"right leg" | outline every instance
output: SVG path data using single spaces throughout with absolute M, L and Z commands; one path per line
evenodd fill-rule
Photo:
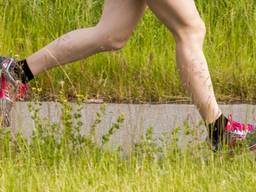
M 202 21 L 196 8 L 194 0 L 146 0 L 151 9 L 158 17 L 173 33 L 176 43 L 177 64 L 181 75 L 181 78 L 187 90 L 192 96 L 194 102 L 198 108 L 201 115 L 207 124 L 209 124 L 209 135 L 213 145 L 213 149 L 217 150 L 220 144 L 226 143 L 225 138 L 229 141 L 229 145 L 234 146 L 237 141 L 241 144 L 241 140 L 245 140 L 249 141 L 249 150 L 256 150 L 256 131 L 254 131 L 254 126 L 250 124 L 244 124 L 234 121 L 233 120 L 231 115 L 227 118 L 223 116 L 216 100 L 206 60 L 203 53 L 203 42 L 205 34 L 205 27 L 203 21 Z
M 211 80 L 206 60 L 203 53 L 203 43 L 205 32 L 204 24 L 200 17 L 195 5 L 194 0 L 146 0 L 150 8 L 158 17 L 170 30 L 173 34 L 176 42 L 176 56 L 177 64 L 184 86 L 188 91 L 203 118 L 208 124 L 214 122 L 221 114 L 220 110 L 215 97 Z
M 143 13 L 146 5 L 144 0 L 105 0 L 104 8 L 102 17 L 97 26 L 89 28 L 79 29 L 68 33 L 62 36 L 37 52 L 28 57 L 27 60 L 28 65 L 34 76 L 48 69 L 82 59 L 102 51 L 110 51 L 122 48 L 130 36 Z

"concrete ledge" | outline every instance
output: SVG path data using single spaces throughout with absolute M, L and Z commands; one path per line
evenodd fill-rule
M 121 128 L 111 139 L 111 144 L 114 145 L 128 146 L 138 141 L 148 128 L 152 127 L 154 131 L 154 136 L 159 137 L 164 133 L 170 133 L 176 126 L 184 127 L 184 122 L 188 122 L 189 126 L 196 131 L 200 139 L 204 139 L 206 135 L 205 127 L 202 123 L 200 116 L 197 110 L 193 105 L 179 104 L 165 104 L 155 105 L 145 104 L 141 105 L 127 104 L 107 104 L 106 110 L 101 122 L 96 129 L 98 142 L 100 142 L 102 136 L 111 126 L 117 119 L 121 112 L 125 114 L 125 120 Z M 13 132 L 21 131 L 25 136 L 29 137 L 35 126 L 28 109 L 28 103 L 24 102 L 18 102 L 14 107 L 12 111 L 12 124 L 11 128 Z M 241 105 L 222 105 L 220 106 L 224 113 L 224 114 L 228 115 L 228 113 L 232 112 L 235 119 L 247 122 L 255 123 L 255 119 L 253 119 L 254 114 L 256 114 L 256 106 L 252 105 L 243 104 Z M 61 108 L 60 104 L 52 102 L 43 102 L 40 108 L 40 116 L 44 123 L 45 122 L 56 123 L 61 124 Z M 87 133 L 96 118 L 96 114 L 99 110 L 101 104 L 83 104 L 83 108 L 81 112 L 83 125 L 82 129 L 82 133 Z M 186 143 L 190 138 L 181 132 L 180 135 L 180 143 Z M 73 111 L 76 111 L 77 106 L 72 103 Z

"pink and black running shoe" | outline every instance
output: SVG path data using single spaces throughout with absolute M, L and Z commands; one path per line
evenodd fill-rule
M 233 120 L 232 115 L 231 113 L 228 117 L 228 122 L 225 128 L 224 134 L 224 138 L 226 138 L 226 142 L 225 142 L 231 150 L 236 148 L 237 147 L 242 145 L 246 145 L 250 151 L 252 151 L 256 150 L 256 131 L 255 127 L 251 124 L 244 124 Z
M 19 76 L 17 72 L 15 74 L 15 67 L 17 63 L 14 58 L 6 58 L 0 57 L 0 109 L 0 124 L 2 127 L 6 127 L 10 126 L 10 112 L 13 105 L 17 100 L 23 100 L 28 89 L 28 85 L 21 82 L 21 78 Z

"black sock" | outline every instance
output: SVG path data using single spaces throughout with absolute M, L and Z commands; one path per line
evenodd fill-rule
M 224 137 L 224 131 L 226 126 L 228 122 L 228 120 L 223 114 L 213 123 L 208 125 L 209 131 L 209 137 L 212 142 L 213 148 L 213 150 L 218 150 L 219 143 L 220 145 L 224 140 L 223 135 Z
M 34 79 L 34 76 L 29 67 L 26 60 L 21 60 L 23 61 L 18 61 L 16 66 L 14 67 L 14 71 L 17 75 L 20 79 L 21 77 L 22 83 L 27 83 L 33 79 Z

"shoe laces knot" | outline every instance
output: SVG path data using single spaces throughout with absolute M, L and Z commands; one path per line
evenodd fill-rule
M 228 118 L 228 122 L 226 126 L 226 130 L 230 132 L 253 132 L 254 130 L 254 128 L 252 124 L 244 124 L 233 120 L 232 114 L 229 114 Z
M 19 86 L 19 90 L 17 95 L 17 99 L 24 99 L 27 91 L 28 89 L 28 84 L 22 84 Z

